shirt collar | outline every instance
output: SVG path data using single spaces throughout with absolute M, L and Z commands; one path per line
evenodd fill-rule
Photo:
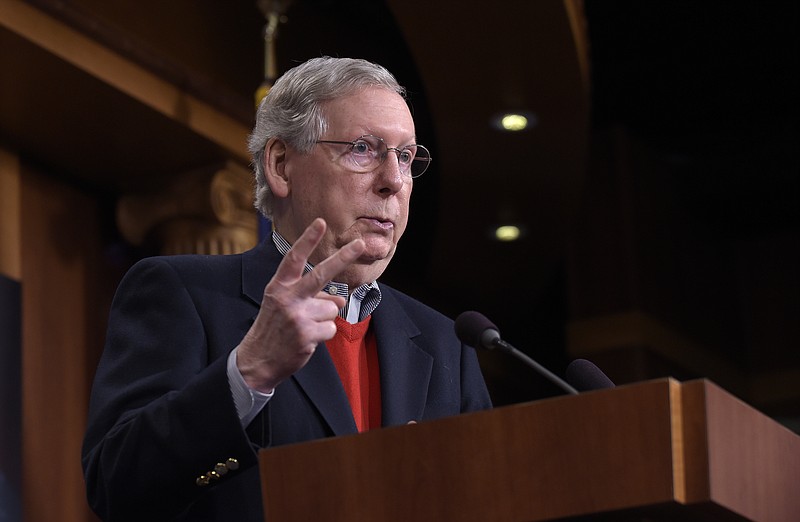
M 358 320 L 361 321 L 371 314 L 378 306 L 382 297 L 381 290 L 376 280 L 362 285 L 354 289 L 351 296 L 350 294 L 348 284 L 334 281 L 330 281 L 322 290 L 332 295 L 338 295 L 342 297 L 346 300 L 346 304 L 344 308 L 339 311 L 339 316 L 348 320 L 348 311 L 351 304 L 359 306 Z M 292 247 L 277 230 L 273 229 L 272 234 L 272 240 L 281 255 L 285 256 Z M 303 273 L 305 274 L 314 269 L 312 264 L 306 262 Z

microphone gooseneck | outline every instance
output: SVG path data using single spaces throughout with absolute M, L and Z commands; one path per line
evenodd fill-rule
M 492 350 L 497 349 L 513 356 L 553 383 L 568 394 L 578 394 L 578 390 L 545 368 L 537 362 L 502 339 L 496 326 L 488 318 L 476 311 L 467 311 L 462 313 L 456 318 L 454 327 L 457 336 L 463 343 L 474 347 Z

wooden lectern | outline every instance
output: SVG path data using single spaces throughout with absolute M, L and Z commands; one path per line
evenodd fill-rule
M 262 450 L 260 460 L 266 520 L 270 522 L 301 521 L 351 522 L 424 521 L 541 521 L 564 520 L 663 521 L 719 521 L 800 522 L 800 437 L 705 379 L 681 383 L 669 378 L 570 396 L 559 397 L 406 426 L 393 427 L 356 435 Z

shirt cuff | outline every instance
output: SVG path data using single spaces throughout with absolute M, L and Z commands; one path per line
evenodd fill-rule
M 230 389 L 237 412 L 243 427 L 245 427 L 253 420 L 264 407 L 274 394 L 274 390 L 269 393 L 265 393 L 252 389 L 246 384 L 242 375 L 237 366 L 236 361 L 238 346 L 229 355 L 227 362 L 227 373 Z

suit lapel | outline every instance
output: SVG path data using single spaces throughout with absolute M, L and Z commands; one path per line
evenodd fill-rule
M 324 343 L 320 343 L 308 363 L 291 377 L 303 391 L 336 435 L 356 433 L 357 429 L 347 397 L 335 367 Z M 267 239 L 254 249 L 242 255 L 242 289 L 243 295 L 257 305 L 248 327 L 254 321 L 263 297 L 264 288 L 275 272 L 282 258 L 271 240 Z
M 357 433 L 357 429 L 350 404 L 334 364 L 324 343 L 320 343 L 308 363 L 292 377 L 303 390 L 331 428 L 335 435 L 341 435 Z
M 273 243 L 271 239 L 266 239 L 254 248 L 242 254 L 242 293 L 259 307 L 263 298 L 263 293 L 267 282 L 271 279 L 282 259 L 282 257 Z
M 420 331 L 395 299 L 390 290 L 382 285 L 382 301 L 373 314 L 373 325 L 376 336 L 380 368 L 382 413 L 382 426 L 405 424 L 412 420 L 417 421 L 423 417 L 433 362 L 431 355 L 418 346 L 414 338 L 420 335 Z

